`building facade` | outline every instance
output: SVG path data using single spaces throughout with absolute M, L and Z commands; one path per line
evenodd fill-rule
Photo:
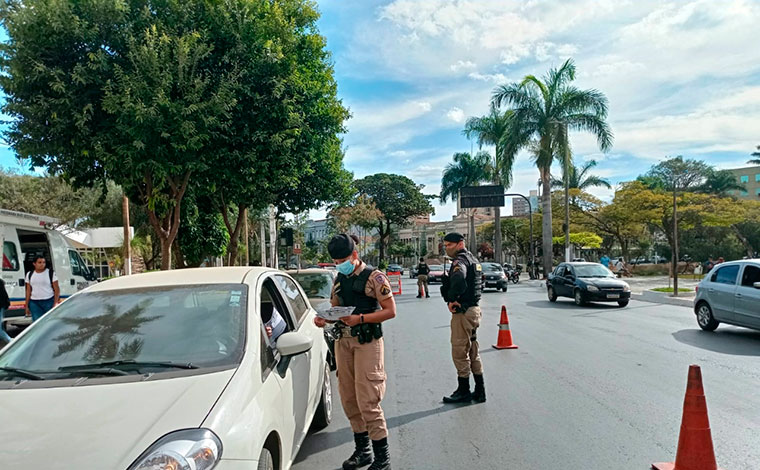
M 521 197 L 512 197 L 512 215 L 518 217 L 527 216 L 532 210 L 533 214 L 539 210 L 538 190 L 530 190 L 528 198 L 530 201 L 530 207 L 527 201 Z
M 747 188 L 744 190 L 739 190 L 729 191 L 729 194 L 741 199 L 754 200 L 760 200 L 760 166 L 752 166 L 754 167 L 749 167 L 727 170 L 734 174 L 738 183 Z

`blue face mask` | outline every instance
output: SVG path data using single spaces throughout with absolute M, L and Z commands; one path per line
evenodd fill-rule
M 351 261 L 350 259 L 336 266 L 337 271 L 347 276 L 351 274 L 352 274 L 355 269 L 355 267 Z

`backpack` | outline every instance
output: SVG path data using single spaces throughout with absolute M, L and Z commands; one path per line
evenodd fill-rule
M 53 288 L 53 276 L 54 272 L 52 268 L 47 268 L 49 276 L 50 284 L 51 288 Z M 31 279 L 31 275 L 35 272 L 33 271 L 29 271 L 31 272 L 27 273 L 26 280 L 27 283 L 30 283 Z

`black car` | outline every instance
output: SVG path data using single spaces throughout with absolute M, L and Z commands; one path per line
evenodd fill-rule
M 614 274 L 607 268 L 598 263 L 560 263 L 547 280 L 547 293 L 550 301 L 555 302 L 558 297 L 569 297 L 575 300 L 576 305 L 584 305 L 588 302 L 617 302 L 620 307 L 624 307 L 628 305 L 631 293 L 629 285 L 625 282 L 616 278 Z
M 497 263 L 484 262 L 486 263 L 481 263 L 482 271 L 483 288 L 495 288 L 504 292 L 507 292 L 509 280 L 502 267 Z

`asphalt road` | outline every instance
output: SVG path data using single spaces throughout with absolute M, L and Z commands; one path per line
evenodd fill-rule
M 435 286 L 430 299 L 414 299 L 414 281 L 404 278 L 404 294 L 397 298 L 398 316 L 386 324 L 386 347 L 387 393 L 383 405 L 389 425 L 393 469 L 419 469 L 617 469 L 647 469 L 654 461 L 674 461 L 689 363 L 701 365 L 718 465 L 727 470 L 760 469 L 760 332 L 723 325 L 713 334 L 699 331 L 691 309 L 632 301 L 627 308 L 601 304 L 578 308 L 568 298 L 550 305 L 542 289 L 525 285 L 511 286 L 507 294 L 490 291 L 483 295 L 484 319 L 480 335 L 488 400 L 485 404 L 462 406 L 441 404 L 441 398 L 456 388 L 456 376 L 449 351 L 449 316 Z M 337 469 L 353 449 L 352 434 L 339 402 L 336 388 L 333 423 L 325 430 L 307 437 L 294 468 L 300 470 Z M 490 347 L 496 340 L 501 303 L 508 307 L 511 327 L 518 350 L 498 351 Z

